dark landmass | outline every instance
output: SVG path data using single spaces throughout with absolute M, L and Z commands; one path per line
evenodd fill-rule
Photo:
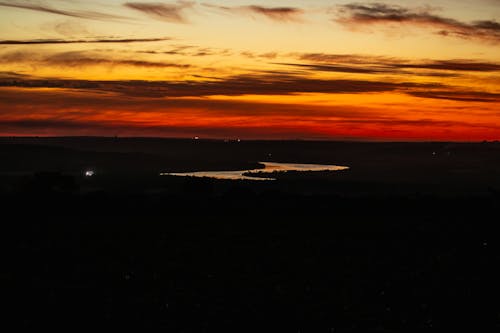
M 0 281 L 4 287 L 3 302 L 9 306 L 3 317 L 16 323 L 16 327 L 29 329 L 86 327 L 102 329 L 162 329 L 169 332 L 269 331 L 284 332 L 409 332 L 463 330 L 486 332 L 500 329 L 500 238 L 498 233 L 500 193 L 500 143 L 373 143 L 351 142 L 267 141 L 232 142 L 193 140 L 89 138 L 1 138 L 0 143 L 0 198 L 2 202 L 1 243 L 4 247 Z M 159 176 L 159 172 L 252 169 L 263 161 L 346 165 L 349 171 L 276 174 L 277 181 L 235 181 Z M 95 177 L 85 177 L 84 171 L 95 170 Z

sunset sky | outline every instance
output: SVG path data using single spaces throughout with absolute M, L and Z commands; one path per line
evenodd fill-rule
M 156 1 L 94 0 L 0 0 L 0 136 L 138 136 L 264 139 L 418 140 L 472 141 L 500 139 L 500 0 L 405 0 L 395 1 L 295 0 Z

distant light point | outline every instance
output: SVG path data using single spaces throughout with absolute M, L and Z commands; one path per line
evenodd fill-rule
M 84 172 L 86 178 L 87 177 L 93 177 L 95 174 L 96 173 L 92 170 L 88 170 Z

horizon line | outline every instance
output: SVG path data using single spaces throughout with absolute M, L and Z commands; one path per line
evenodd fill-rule
M 500 143 L 500 139 L 490 140 L 457 141 L 451 140 L 429 140 L 421 139 L 404 141 L 404 140 L 365 139 L 355 139 L 351 138 L 347 139 L 319 138 L 255 138 L 248 139 L 242 138 L 222 138 L 184 137 L 170 137 L 148 136 L 75 136 L 42 136 L 38 135 L 30 136 L 12 136 L 0 135 L 0 140 L 9 139 L 116 139 L 139 139 L 162 140 L 202 141 L 242 142 L 259 142 L 266 141 L 271 142 L 284 141 L 323 142 L 354 143 L 465 143 Z

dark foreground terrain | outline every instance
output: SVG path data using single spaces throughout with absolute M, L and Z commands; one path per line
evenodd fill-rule
M 0 138 L 1 243 L 3 256 L 0 272 L 4 323 L 13 322 L 17 328 L 37 329 L 48 328 L 137 329 L 152 329 L 170 332 L 219 332 L 224 329 L 241 332 L 409 332 L 463 330 L 474 332 L 494 332 L 500 330 L 500 237 L 498 233 L 500 198 L 500 144 L 298 142 L 231 142 L 180 140 L 87 138 Z M 351 166 L 350 170 L 340 172 L 278 175 L 274 182 L 228 181 L 157 176 L 162 172 L 253 168 L 265 160 L 280 162 L 323 163 Z M 95 177 L 83 177 L 86 170 L 96 171 Z

